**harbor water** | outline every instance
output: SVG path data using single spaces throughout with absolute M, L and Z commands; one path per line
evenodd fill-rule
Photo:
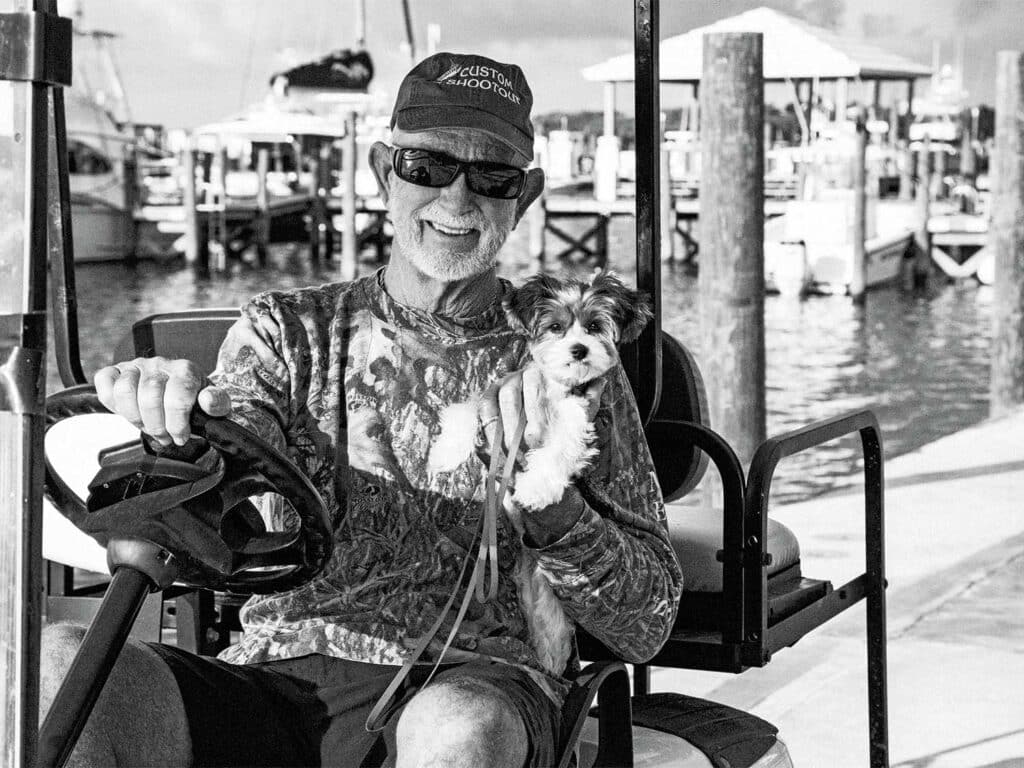
M 873 408 L 882 424 L 886 456 L 907 453 L 931 441 L 983 420 L 988 413 L 988 398 L 991 289 L 968 282 L 955 285 L 936 284 L 926 293 L 902 292 L 898 287 L 873 290 L 864 307 L 857 307 L 846 297 L 767 297 L 765 304 L 768 430 L 770 436 L 820 419 L 861 408 Z M 181 260 L 141 261 L 132 267 L 117 263 L 81 264 L 76 268 L 83 366 L 88 376 L 111 361 L 112 351 L 134 320 L 153 313 L 201 307 L 238 306 L 255 293 L 336 280 L 337 265 L 311 266 L 306 246 L 274 245 L 269 265 L 261 268 L 237 262 L 224 274 L 200 276 Z M 832 489 L 859 468 L 859 438 L 854 436 L 785 460 L 778 469 L 772 501 L 795 501 Z M 676 267 L 663 267 L 663 327 L 689 347 L 700 363 L 697 278 Z M 634 225 L 631 217 L 615 217 L 609 232 L 611 263 L 627 280 L 633 277 Z M 538 268 L 528 259 L 525 225 L 513 232 L 502 254 L 502 274 L 517 282 Z M 51 348 L 47 391 L 60 389 Z M 587 275 L 589 266 L 568 264 L 556 268 Z M 361 274 L 377 268 L 363 263 Z

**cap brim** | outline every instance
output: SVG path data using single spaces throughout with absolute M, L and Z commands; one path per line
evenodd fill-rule
M 410 106 L 396 113 L 393 126 L 408 132 L 449 129 L 464 129 L 477 130 L 487 134 L 506 145 L 529 163 L 534 159 L 532 137 L 517 129 L 506 121 L 488 112 L 460 105 L 435 104 L 428 106 Z

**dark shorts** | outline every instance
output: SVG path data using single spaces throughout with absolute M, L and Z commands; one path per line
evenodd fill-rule
M 393 765 L 395 750 L 395 730 L 401 709 L 424 683 L 430 667 L 415 668 L 393 706 L 384 729 L 377 734 L 365 731 L 365 721 L 374 704 L 397 672 L 399 667 L 355 662 L 318 655 L 250 665 L 235 665 L 159 644 L 147 644 L 157 652 L 174 674 L 187 711 L 195 766 L 328 766 L 349 767 Z M 522 670 L 506 664 L 482 661 L 441 667 L 431 682 L 465 676 L 484 683 L 504 697 L 522 719 L 531 745 L 527 766 L 553 765 L 561 714 L 539 686 Z

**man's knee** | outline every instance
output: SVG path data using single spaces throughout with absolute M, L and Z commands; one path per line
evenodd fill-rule
M 143 759 L 153 765 L 185 765 L 191 760 L 191 747 L 185 710 L 173 673 L 152 649 L 130 640 L 124 646 L 91 715 L 71 761 L 71 765 L 99 765 L 134 764 Z M 45 716 L 85 636 L 85 627 L 62 623 L 44 627 L 41 637 L 40 718 Z
M 492 768 L 520 768 L 524 763 L 528 752 L 526 727 L 512 705 L 496 688 L 471 678 L 454 677 L 429 686 L 416 695 L 404 709 L 397 727 L 398 768 L 421 765 L 478 766 Z

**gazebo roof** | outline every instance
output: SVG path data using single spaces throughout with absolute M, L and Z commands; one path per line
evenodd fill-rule
M 817 27 L 767 7 L 760 7 L 663 40 L 660 47 L 660 79 L 664 82 L 696 82 L 701 79 L 702 67 L 703 35 L 710 32 L 760 32 L 764 35 L 763 52 L 764 80 L 779 81 L 816 78 L 822 80 L 846 78 L 904 80 L 932 75 L 930 68 L 857 39 Z M 634 57 L 632 53 L 614 57 L 582 70 L 584 79 L 601 82 L 632 82 L 634 78 Z

